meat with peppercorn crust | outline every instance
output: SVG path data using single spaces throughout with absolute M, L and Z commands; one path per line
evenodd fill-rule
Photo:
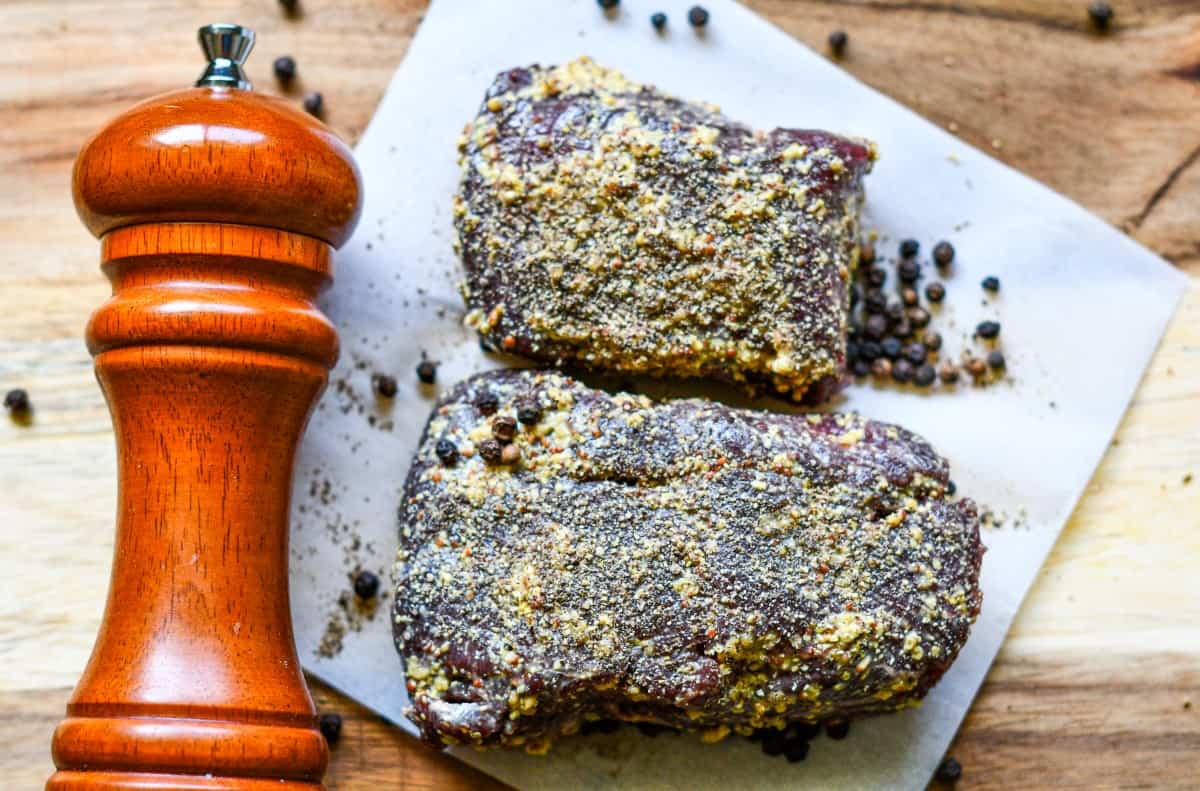
M 639 721 L 698 731 L 713 741 L 730 732 L 890 712 L 917 703 L 951 664 L 981 606 L 978 576 L 982 552 L 976 508 L 970 500 L 950 500 L 947 464 L 923 440 L 901 429 L 852 414 L 791 415 L 741 410 L 697 399 L 654 404 L 643 396 L 596 391 L 553 371 L 502 371 L 475 376 L 443 397 L 429 421 L 405 486 L 393 629 L 413 701 L 409 716 L 429 743 L 519 746 L 536 753 L 593 718 Z
M 813 402 L 827 398 L 844 381 L 850 279 L 858 257 L 858 212 L 862 178 L 874 160 L 874 146 L 820 131 L 780 129 L 760 134 L 728 120 L 712 106 L 680 101 L 583 58 L 555 68 L 518 68 L 499 74 L 459 142 L 462 176 L 454 210 L 457 244 L 464 266 L 467 321 L 497 348 L 556 364 L 570 363 L 597 370 L 720 379 Z

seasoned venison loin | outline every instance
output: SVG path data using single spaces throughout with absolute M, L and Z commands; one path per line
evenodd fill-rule
M 849 280 L 856 263 L 861 180 L 875 158 L 873 146 L 820 131 L 781 129 L 762 134 L 730 121 L 712 106 L 678 100 L 583 58 L 555 68 L 518 68 L 499 74 L 459 142 L 462 176 L 454 210 L 458 247 L 464 266 L 467 321 L 497 348 L 552 363 L 571 363 L 596 370 L 721 379 L 815 403 L 835 391 L 844 379 Z
M 982 552 L 976 508 L 971 501 L 947 498 L 948 466 L 923 440 L 905 430 L 851 414 L 791 415 L 741 410 L 695 399 L 655 404 L 643 396 L 600 392 L 555 372 L 507 371 L 478 375 L 449 392 L 432 414 L 408 478 L 403 502 L 393 629 L 413 700 L 409 716 L 431 743 L 518 746 L 537 752 L 596 717 L 649 722 L 701 732 L 706 740 L 758 728 L 890 712 L 917 703 L 955 659 L 980 608 L 978 576 Z

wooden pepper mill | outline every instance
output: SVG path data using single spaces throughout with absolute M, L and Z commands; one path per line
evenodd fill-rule
M 254 42 L 253 32 L 234 25 L 210 25 L 199 31 L 209 66 L 196 87 L 156 97 L 122 114 L 83 147 L 74 167 L 74 199 L 82 221 L 101 241 L 101 266 L 113 285 L 113 297 L 92 316 L 86 338 L 113 418 L 118 451 L 119 485 L 116 541 L 109 597 L 93 653 L 53 740 L 54 773 L 46 789 L 172 789 L 238 791 L 311 791 L 318 789 L 329 757 L 295 651 L 288 597 L 288 515 L 295 448 L 337 355 L 337 333 L 313 302 L 331 278 L 330 255 L 352 232 L 360 210 L 360 180 L 350 152 L 323 124 L 278 99 L 252 93 L 240 67 Z

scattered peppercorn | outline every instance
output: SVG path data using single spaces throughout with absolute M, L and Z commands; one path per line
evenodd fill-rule
M 872 267 L 866 270 L 865 278 L 868 283 L 873 286 L 879 287 L 885 284 L 887 276 L 887 272 L 883 268 L 877 267 Z
M 860 378 L 866 377 L 871 372 L 871 364 L 863 358 L 854 362 L 852 370 L 855 377 Z
M 771 730 L 763 734 L 761 745 L 762 752 L 769 756 L 777 756 L 783 754 L 785 747 L 786 739 L 783 731 L 777 730 Z
M 964 365 L 967 371 L 972 377 L 977 378 L 982 377 L 986 372 L 987 368 L 985 362 L 977 358 L 972 357 L 965 360 Z
M 828 37 L 828 43 L 831 51 L 835 57 L 840 57 L 844 54 L 848 41 L 848 34 L 844 31 L 839 30 L 830 33 Z
M 987 364 L 990 368 L 998 370 L 1006 367 L 1006 361 L 1003 352 L 997 349 L 990 352 L 987 356 Z
M 386 374 L 376 374 L 373 378 L 373 383 L 377 394 L 384 398 L 394 398 L 398 390 L 395 378 Z
M 307 94 L 304 99 L 303 104 L 304 110 L 315 117 L 320 117 L 323 113 L 323 97 L 321 93 L 313 91 Z
M 953 363 L 947 362 L 940 367 L 938 372 L 940 380 L 945 384 L 950 385 L 956 384 L 959 379 L 959 370 Z
M 925 327 L 930 323 L 931 317 L 930 313 L 923 307 L 916 306 L 909 309 L 907 313 L 907 318 L 915 328 L 921 329 Z
M 453 465 L 458 460 L 458 450 L 456 445 L 450 440 L 443 438 L 438 441 L 435 446 L 435 452 L 440 461 L 447 466 Z
M 899 252 L 901 257 L 906 259 L 915 257 L 919 251 L 919 242 L 914 239 L 904 239 L 899 246 Z
M 298 0 L 279 0 L 279 5 L 286 11 L 284 12 L 292 13 L 296 11 L 298 4 Z
M 874 245 L 869 243 L 865 243 L 860 246 L 860 263 L 863 265 L 870 265 L 874 263 L 876 259 L 876 251 Z
M 908 360 L 901 358 L 893 363 L 891 373 L 894 380 L 898 382 L 907 382 L 911 380 L 914 374 L 914 367 Z
M 785 742 L 783 753 L 787 761 L 791 763 L 802 761 L 807 757 L 810 747 L 809 742 L 801 739 L 790 739 Z
M 859 344 L 859 357 L 869 362 L 881 357 L 882 352 L 880 343 L 871 340 L 867 340 Z
M 422 360 L 416 368 L 416 373 L 419 380 L 425 384 L 432 384 L 436 381 L 437 367 L 437 363 L 429 360 Z
M 275 59 L 273 63 L 273 69 L 276 79 L 285 86 L 293 80 L 296 74 L 296 64 L 294 59 L 290 56 L 284 55 Z
M 661 31 L 665 28 L 668 20 L 668 18 L 666 14 L 662 12 L 655 12 L 650 19 L 652 25 L 656 30 Z
M 602 9 L 607 10 L 615 9 L 619 4 L 619 0 L 597 0 L 598 4 Z
M 949 783 L 955 783 L 962 777 L 962 768 L 960 763 L 953 757 L 946 757 L 940 764 L 937 769 L 935 775 L 936 779 L 942 782 Z
M 1091 3 L 1088 7 L 1088 14 L 1091 21 L 1099 31 L 1107 31 L 1114 16 L 1114 11 L 1109 3 L 1101 1 Z
M 320 731 L 329 745 L 333 746 L 339 741 L 342 728 L 342 716 L 333 712 L 326 712 L 321 714 L 318 721 Z
M 999 291 L 1000 287 L 1000 282 L 998 278 L 994 276 L 986 276 L 981 282 L 982 288 L 986 291 L 994 293 Z
M 11 414 L 16 415 L 29 412 L 31 405 L 27 390 L 20 388 L 16 388 L 7 392 L 4 399 L 4 406 Z
M 919 300 L 919 296 L 916 290 L 908 287 L 901 290 L 901 301 L 907 306 L 912 307 L 917 305 Z
M 924 344 L 920 343 L 913 343 L 906 346 L 903 353 L 905 358 L 914 365 L 920 365 L 926 362 L 927 358 L 927 350 Z
M 380 587 L 380 580 L 378 576 L 369 570 L 360 570 L 355 576 L 353 583 L 354 593 L 361 599 L 367 600 L 376 596 Z
M 925 293 L 926 298 L 931 302 L 936 303 L 942 302 L 946 294 L 945 286 L 939 282 L 935 281 L 930 283 L 926 286 Z
M 507 444 L 503 446 L 501 453 L 501 463 L 507 465 L 515 464 L 521 457 L 521 452 L 518 446 L 514 444 Z
M 475 405 L 478 410 L 485 415 L 491 415 L 499 408 L 499 400 L 496 394 L 491 391 L 484 391 L 477 396 L 475 401 Z
M 884 338 L 880 345 L 883 355 L 891 359 L 896 359 L 902 354 L 902 343 L 900 339 L 893 336 L 889 336 Z
M 867 291 L 864 298 L 864 307 L 867 312 L 872 313 L 883 313 L 887 307 L 887 301 L 881 290 L 877 288 L 872 288 Z
M 502 452 L 503 448 L 497 440 L 492 438 L 488 438 L 481 441 L 478 445 L 478 450 L 480 455 L 487 464 L 495 465 L 501 462 Z
M 866 337 L 874 340 L 878 340 L 884 336 L 887 330 L 887 320 L 882 316 L 877 314 L 869 316 L 864 325 L 863 333 Z
M 933 250 L 933 257 L 935 264 L 939 267 L 945 267 L 954 261 L 955 253 L 955 249 L 948 241 L 939 241 L 935 246 Z
M 536 424 L 540 419 L 542 410 L 538 401 L 532 399 L 522 401 L 517 404 L 517 418 L 522 424 L 529 425 Z
M 688 12 L 688 21 L 693 27 L 702 28 L 708 24 L 710 17 L 709 12 L 704 8 L 698 5 L 692 7 Z
M 998 322 L 989 320 L 981 322 L 976 326 L 976 333 L 979 337 L 990 340 L 996 338 L 1000 333 L 1001 328 Z
M 914 258 L 906 258 L 897 264 L 897 274 L 901 281 L 911 284 L 917 281 L 920 276 L 920 265 Z
M 951 496 L 955 494 L 957 490 L 956 483 L 952 480 L 948 480 L 946 488 L 946 494 Z
M 923 336 L 923 341 L 927 349 L 932 352 L 940 350 L 942 346 L 942 336 L 936 332 L 928 331 Z
M 846 738 L 849 732 L 850 725 L 849 721 L 843 720 L 832 720 L 825 723 L 826 734 L 830 739 L 839 740 Z
M 914 375 L 914 380 L 915 384 L 921 387 L 927 387 L 933 384 L 937 377 L 937 375 L 933 365 L 926 363 L 918 367 Z
M 889 377 L 892 373 L 893 366 L 891 361 L 885 357 L 880 357 L 871 364 L 871 371 L 873 375 L 881 379 Z
M 911 336 L 913 333 L 911 322 L 905 317 L 892 322 L 892 331 L 897 337 L 904 338 Z
M 507 443 L 512 441 L 516 435 L 517 427 L 517 422 L 515 418 L 507 415 L 500 415 L 493 420 L 492 427 L 492 432 L 494 437 L 502 442 Z

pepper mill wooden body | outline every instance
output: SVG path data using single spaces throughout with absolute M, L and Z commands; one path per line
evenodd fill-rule
M 293 646 L 287 582 L 289 501 L 295 448 L 337 353 L 336 331 L 313 302 L 331 278 L 330 255 L 351 233 L 359 212 L 360 180 L 349 150 L 318 121 L 278 100 L 251 93 L 239 67 L 253 43 L 253 33 L 229 24 L 200 29 L 210 66 L 196 87 L 151 99 L 114 120 L 84 147 L 75 163 L 74 194 L 80 217 L 102 243 L 102 268 L 113 284 L 113 297 L 92 316 L 86 338 L 112 415 L 118 448 L 119 484 L 116 543 L 109 597 L 93 654 L 52 741 L 56 771 L 46 789 L 148 789 L 312 791 L 318 789 L 329 757 Z

